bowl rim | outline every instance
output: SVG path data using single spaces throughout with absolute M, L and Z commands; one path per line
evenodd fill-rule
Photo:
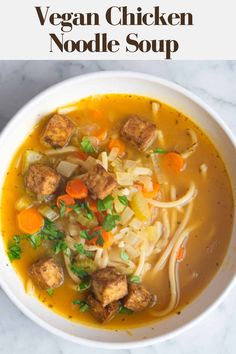
M 222 130 L 223 130 L 236 150 L 236 138 L 229 128 L 224 122 L 218 113 L 213 109 L 199 97 L 187 89 L 173 82 L 154 75 L 142 73 L 134 71 L 122 71 L 102 71 L 79 75 L 73 77 L 59 82 L 49 87 L 38 94 L 31 99 L 19 109 L 9 121 L 0 133 L 0 147 L 5 135 L 9 133 L 12 127 L 15 126 L 20 119 L 22 114 L 33 106 L 37 101 L 41 100 L 53 91 L 63 85 L 69 85 L 75 81 L 79 81 L 82 82 L 90 79 L 115 78 L 113 77 L 124 78 L 130 78 L 147 81 L 165 86 L 185 96 L 206 111 Z M 0 276 L 0 286 L 15 305 L 23 313 L 30 319 L 43 328 L 56 335 L 72 342 L 94 348 L 115 349 L 140 348 L 162 342 L 175 337 L 192 327 L 203 319 L 224 300 L 227 295 L 236 283 L 236 273 L 233 278 L 228 284 L 219 297 L 204 311 L 192 320 L 189 322 L 166 334 L 156 337 L 126 342 L 126 343 L 101 341 L 86 339 L 81 337 L 66 333 L 62 330 L 56 328 L 40 318 L 32 311 L 28 309 L 26 305 L 22 304 Z

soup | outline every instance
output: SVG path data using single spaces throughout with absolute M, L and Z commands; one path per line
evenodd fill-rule
M 188 118 L 171 107 L 152 99 L 133 95 L 110 94 L 89 97 L 66 107 L 61 107 L 38 123 L 16 153 L 8 170 L 3 188 L 1 220 L 2 233 L 10 261 L 21 278 L 28 295 L 36 297 L 55 312 L 73 321 L 92 326 L 114 329 L 135 327 L 158 321 L 170 315 L 179 314 L 206 287 L 219 268 L 224 258 L 230 239 L 232 224 L 233 198 L 229 179 L 223 161 L 206 135 Z

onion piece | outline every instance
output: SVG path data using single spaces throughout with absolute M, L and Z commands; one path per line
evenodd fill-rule
M 59 173 L 65 177 L 69 178 L 75 171 L 78 166 L 79 165 L 66 161 L 60 161 L 56 169 L 58 173 Z
M 32 150 L 26 150 L 23 155 L 22 160 L 22 174 L 26 174 L 25 173 L 28 169 L 31 164 L 39 162 L 43 157 L 43 154 L 40 153 Z
M 134 211 L 129 207 L 127 206 L 122 213 L 120 219 L 120 223 L 123 225 L 127 224 L 133 216 L 134 215 Z
M 52 155 L 56 155 L 68 153 L 72 152 L 79 151 L 79 148 L 71 145 L 60 149 L 52 149 L 45 151 L 45 154 L 49 156 Z
M 107 169 L 108 171 L 108 157 L 106 152 L 104 150 L 101 154 L 101 157 L 102 165 L 106 171 Z
M 156 102 L 152 102 L 151 104 L 152 110 L 152 114 L 154 118 L 156 117 L 160 109 L 160 105 L 161 107 L 160 103 Z
M 16 201 L 15 208 L 19 211 L 24 210 L 22 209 L 30 208 L 28 207 L 32 206 L 32 201 L 30 197 L 26 195 L 24 196 L 23 196 Z
M 116 172 L 117 181 L 119 185 L 124 186 L 129 186 L 133 185 L 133 175 L 131 173 L 125 172 Z
M 142 167 L 137 167 L 133 169 L 133 175 L 136 176 L 142 175 L 145 176 L 151 176 L 152 174 L 152 170 L 150 168 Z
M 113 147 L 110 152 L 108 158 L 108 159 L 110 162 L 114 161 L 117 157 L 119 153 L 119 148 L 115 147 Z
M 58 219 L 59 218 L 59 214 L 51 208 L 49 206 L 45 205 L 46 206 L 42 206 L 38 208 L 38 210 L 40 213 L 41 214 L 49 220 L 53 222 L 54 221 Z

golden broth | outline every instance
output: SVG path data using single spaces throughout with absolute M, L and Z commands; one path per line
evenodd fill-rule
M 224 165 L 218 153 L 206 135 L 188 118 L 174 109 L 162 103 L 156 121 L 158 128 L 163 131 L 165 142 L 165 149 L 170 150 L 183 151 L 192 143 L 185 130 L 191 128 L 196 132 L 199 142 L 197 150 L 187 161 L 187 168 L 177 176 L 166 173 L 167 182 L 175 184 L 179 197 L 188 189 L 190 181 L 194 181 L 198 190 L 198 194 L 194 201 L 194 208 L 190 222 L 201 221 L 200 226 L 190 234 L 186 249 L 186 255 L 183 261 L 179 264 L 180 286 L 180 302 L 174 312 L 179 314 L 183 307 L 188 304 L 205 288 L 217 271 L 223 260 L 230 240 L 233 204 L 230 182 Z M 130 114 L 137 114 L 153 121 L 151 99 L 137 96 L 112 94 L 86 98 L 76 103 L 76 110 L 67 114 L 73 121 L 80 125 L 96 122 L 102 127 L 107 127 L 109 131 L 116 132 L 121 125 L 124 118 Z M 16 153 L 8 170 L 3 188 L 1 214 L 2 235 L 6 246 L 15 234 L 20 234 L 16 221 L 15 201 L 24 194 L 24 187 L 19 162 L 22 154 L 27 148 L 42 152 L 46 149 L 40 142 L 40 135 L 45 123 L 44 118 L 33 130 Z M 45 305 L 66 318 L 91 326 L 99 326 L 88 312 L 80 313 L 78 306 L 72 304 L 72 300 L 78 299 L 80 295 L 72 289 L 73 283 L 65 271 L 65 282 L 60 288 L 56 289 L 54 295 L 50 297 L 45 291 L 37 289 L 37 296 Z M 32 249 L 28 242 L 23 242 L 23 249 L 22 258 L 13 262 L 13 266 L 25 285 L 29 279 L 28 272 L 29 266 L 42 255 L 51 251 L 42 247 L 36 250 Z M 154 281 L 147 276 L 144 277 L 143 282 L 146 287 L 157 294 L 158 298 L 157 308 L 161 309 L 168 305 L 170 295 L 167 269 L 159 273 Z M 105 325 L 105 328 L 115 329 L 136 327 L 159 320 L 147 310 L 141 313 L 129 315 L 119 315 L 109 323 Z M 127 143 L 127 151 L 130 158 L 140 158 L 139 153 L 135 148 Z M 204 162 L 208 167 L 207 177 L 205 178 L 199 173 L 199 166 Z M 147 159 L 144 153 L 142 159 Z M 155 146 L 159 145 L 156 141 Z

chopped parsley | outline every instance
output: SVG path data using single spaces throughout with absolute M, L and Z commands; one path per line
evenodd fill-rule
M 161 148 L 157 148 L 153 150 L 154 153 L 163 154 L 167 153 L 167 150 Z
M 45 238 L 45 235 L 41 232 L 34 234 L 28 236 L 27 238 L 29 241 L 31 245 L 34 249 L 39 248 L 37 247 L 41 246 L 42 242 Z
M 97 208 L 99 212 L 103 212 L 109 209 L 111 210 L 113 206 L 113 202 L 114 198 L 110 195 L 107 196 L 107 197 L 102 200 L 100 198 L 97 203 Z
M 54 245 L 53 250 L 55 253 L 56 254 L 60 253 L 61 252 L 67 253 L 65 252 L 68 250 L 68 246 L 64 240 L 60 240 Z
M 89 305 L 84 301 L 80 300 L 73 300 L 73 304 L 75 305 L 79 305 L 80 309 L 80 312 L 85 312 L 89 309 Z
M 53 240 L 62 239 L 64 238 L 64 234 L 60 231 L 59 231 L 54 223 L 46 219 L 45 220 L 44 228 L 39 232 L 42 234 L 47 236 L 46 238 L 49 240 Z
M 136 284 L 140 283 L 140 277 L 136 275 L 132 275 L 129 277 L 129 281 Z
M 17 260 L 21 258 L 22 249 L 20 243 L 20 237 L 18 236 L 14 236 L 13 241 L 14 242 L 10 242 L 8 246 L 8 256 L 11 262 L 15 260 Z
M 90 241 L 95 238 L 96 238 L 96 244 L 102 246 L 104 245 L 104 240 L 102 236 L 102 230 L 96 230 L 92 232 L 89 232 L 89 230 L 81 230 L 80 233 L 80 237 L 86 240 Z M 79 246 L 80 248 L 82 247 L 80 246 Z
M 80 283 L 78 287 L 79 287 L 79 291 L 81 292 L 86 290 L 90 288 L 91 284 L 91 280 L 88 278 L 86 279 L 82 282 Z
M 121 305 L 119 309 L 119 313 L 122 314 L 132 314 L 133 312 L 133 311 L 129 309 L 124 306 Z
M 84 137 L 81 142 L 81 146 L 82 150 L 86 153 L 94 153 L 95 151 L 95 149 L 89 137 Z
M 108 232 L 112 230 L 116 225 L 116 220 L 117 222 L 120 218 L 120 216 L 116 214 L 107 214 L 104 219 L 103 224 L 102 222 L 102 227 Z
M 88 275 L 88 273 L 83 268 L 79 267 L 75 264 L 75 263 L 71 265 L 71 268 L 72 272 L 80 278 L 82 278 L 82 279 L 87 277 Z
M 118 201 L 119 199 L 120 203 L 126 206 L 128 205 L 128 200 L 126 196 L 118 196 Z
M 80 233 L 80 237 L 87 240 L 88 238 L 89 240 L 89 237 L 88 230 L 81 230 Z
M 54 293 L 54 289 L 52 288 L 48 288 L 46 291 L 49 296 L 52 296 Z
M 76 251 L 81 255 L 84 255 L 89 258 L 93 258 L 93 252 L 85 250 L 84 247 L 85 246 L 81 243 L 77 244 L 75 244 L 75 247 L 74 245 Z
M 67 209 L 67 207 L 64 201 L 62 200 L 60 200 L 60 206 L 59 210 L 61 218 L 62 216 L 63 218 L 66 213 Z
M 124 261 L 129 261 L 129 257 L 127 253 L 126 253 L 124 249 L 121 249 L 120 254 L 120 258 Z

